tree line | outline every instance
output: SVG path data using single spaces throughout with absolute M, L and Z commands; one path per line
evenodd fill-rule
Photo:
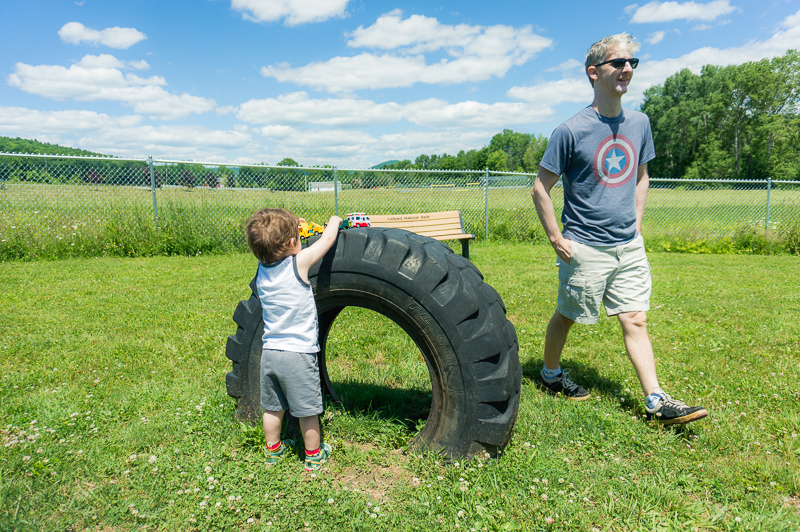
M 765 179 L 794 180 L 800 178 L 800 56 L 796 50 L 790 50 L 781 57 L 725 67 L 706 65 L 698 76 L 686 68 L 667 79 L 664 84 L 647 89 L 641 108 L 651 120 L 657 157 L 648 165 L 651 176 L 712 179 Z
M 413 169 L 429 170 L 433 169 L 450 170 L 478 170 L 487 169 L 500 172 L 516 172 L 535 173 L 547 146 L 548 139 L 542 135 L 538 135 L 515 132 L 509 129 L 504 129 L 502 133 L 498 133 L 493 137 L 488 145 L 480 149 L 462 150 L 455 155 L 443 154 L 420 155 L 413 161 L 408 159 L 381 166 L 384 168 L 408 170 Z

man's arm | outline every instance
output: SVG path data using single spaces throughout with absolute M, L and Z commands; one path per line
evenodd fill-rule
M 571 257 L 571 241 L 563 237 L 558 225 L 550 192 L 553 186 L 557 183 L 559 176 L 541 166 L 540 166 L 532 192 L 533 201 L 540 221 L 550 242 L 558 256 L 568 264 Z
M 298 273 L 303 280 L 308 282 L 308 272 L 313 265 L 323 257 L 335 242 L 342 219 L 337 216 L 331 216 L 324 231 L 319 239 L 313 244 L 301 250 L 297 255 L 297 265 Z
M 642 229 L 642 225 L 647 195 L 649 187 L 649 176 L 647 163 L 638 166 L 638 171 L 635 198 L 636 204 L 636 229 L 641 235 Z

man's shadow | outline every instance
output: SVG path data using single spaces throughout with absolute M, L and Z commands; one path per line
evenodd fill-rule
M 644 403 L 644 397 L 640 392 L 640 386 L 637 379 L 632 385 L 624 384 L 601 375 L 594 366 L 586 364 L 578 360 L 570 360 L 568 367 L 571 379 L 589 390 L 593 399 L 598 395 L 609 397 L 615 397 L 617 406 L 622 410 L 630 409 L 636 416 L 638 421 L 646 423 Z M 531 358 L 522 364 L 523 377 L 535 384 L 543 365 L 543 358 Z M 696 433 L 692 428 L 693 424 L 658 425 L 687 436 L 692 436 Z M 632 390 L 630 392 L 626 391 L 626 387 Z M 541 387 L 537 385 L 542 394 Z

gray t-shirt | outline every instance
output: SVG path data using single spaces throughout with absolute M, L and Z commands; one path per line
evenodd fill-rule
M 582 243 L 597 246 L 618 245 L 632 241 L 636 236 L 636 217 L 635 194 L 639 166 L 648 162 L 655 157 L 651 127 L 647 115 L 634 110 L 624 110 L 615 118 L 604 118 L 589 106 L 556 128 L 549 142 L 540 166 L 562 177 L 564 188 L 564 208 L 562 213 L 563 237 Z

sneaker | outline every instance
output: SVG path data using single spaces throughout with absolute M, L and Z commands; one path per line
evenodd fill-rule
M 321 443 L 320 450 L 317 454 L 310 456 L 306 454 L 305 463 L 305 471 L 312 471 L 320 469 L 328 460 L 332 451 L 332 446 L 326 443 Z
M 281 460 L 290 448 L 294 445 L 294 441 L 290 439 L 286 439 L 281 441 L 281 445 L 277 451 L 270 451 L 265 448 L 265 456 L 267 465 L 269 466 L 274 464 Z
M 662 399 L 652 408 L 645 407 L 646 413 L 646 419 L 664 425 L 679 424 L 683 424 L 698 420 L 705 417 L 709 414 L 706 409 L 700 406 L 690 407 L 686 405 L 682 402 L 674 399 L 665 392 L 657 392 L 662 395 Z
M 570 369 L 564 369 L 555 379 L 549 382 L 545 381 L 540 373 L 537 380 L 538 384 L 551 394 L 556 395 L 561 395 L 571 400 L 582 401 L 589 399 L 591 396 L 588 390 L 574 382 L 569 377 Z

